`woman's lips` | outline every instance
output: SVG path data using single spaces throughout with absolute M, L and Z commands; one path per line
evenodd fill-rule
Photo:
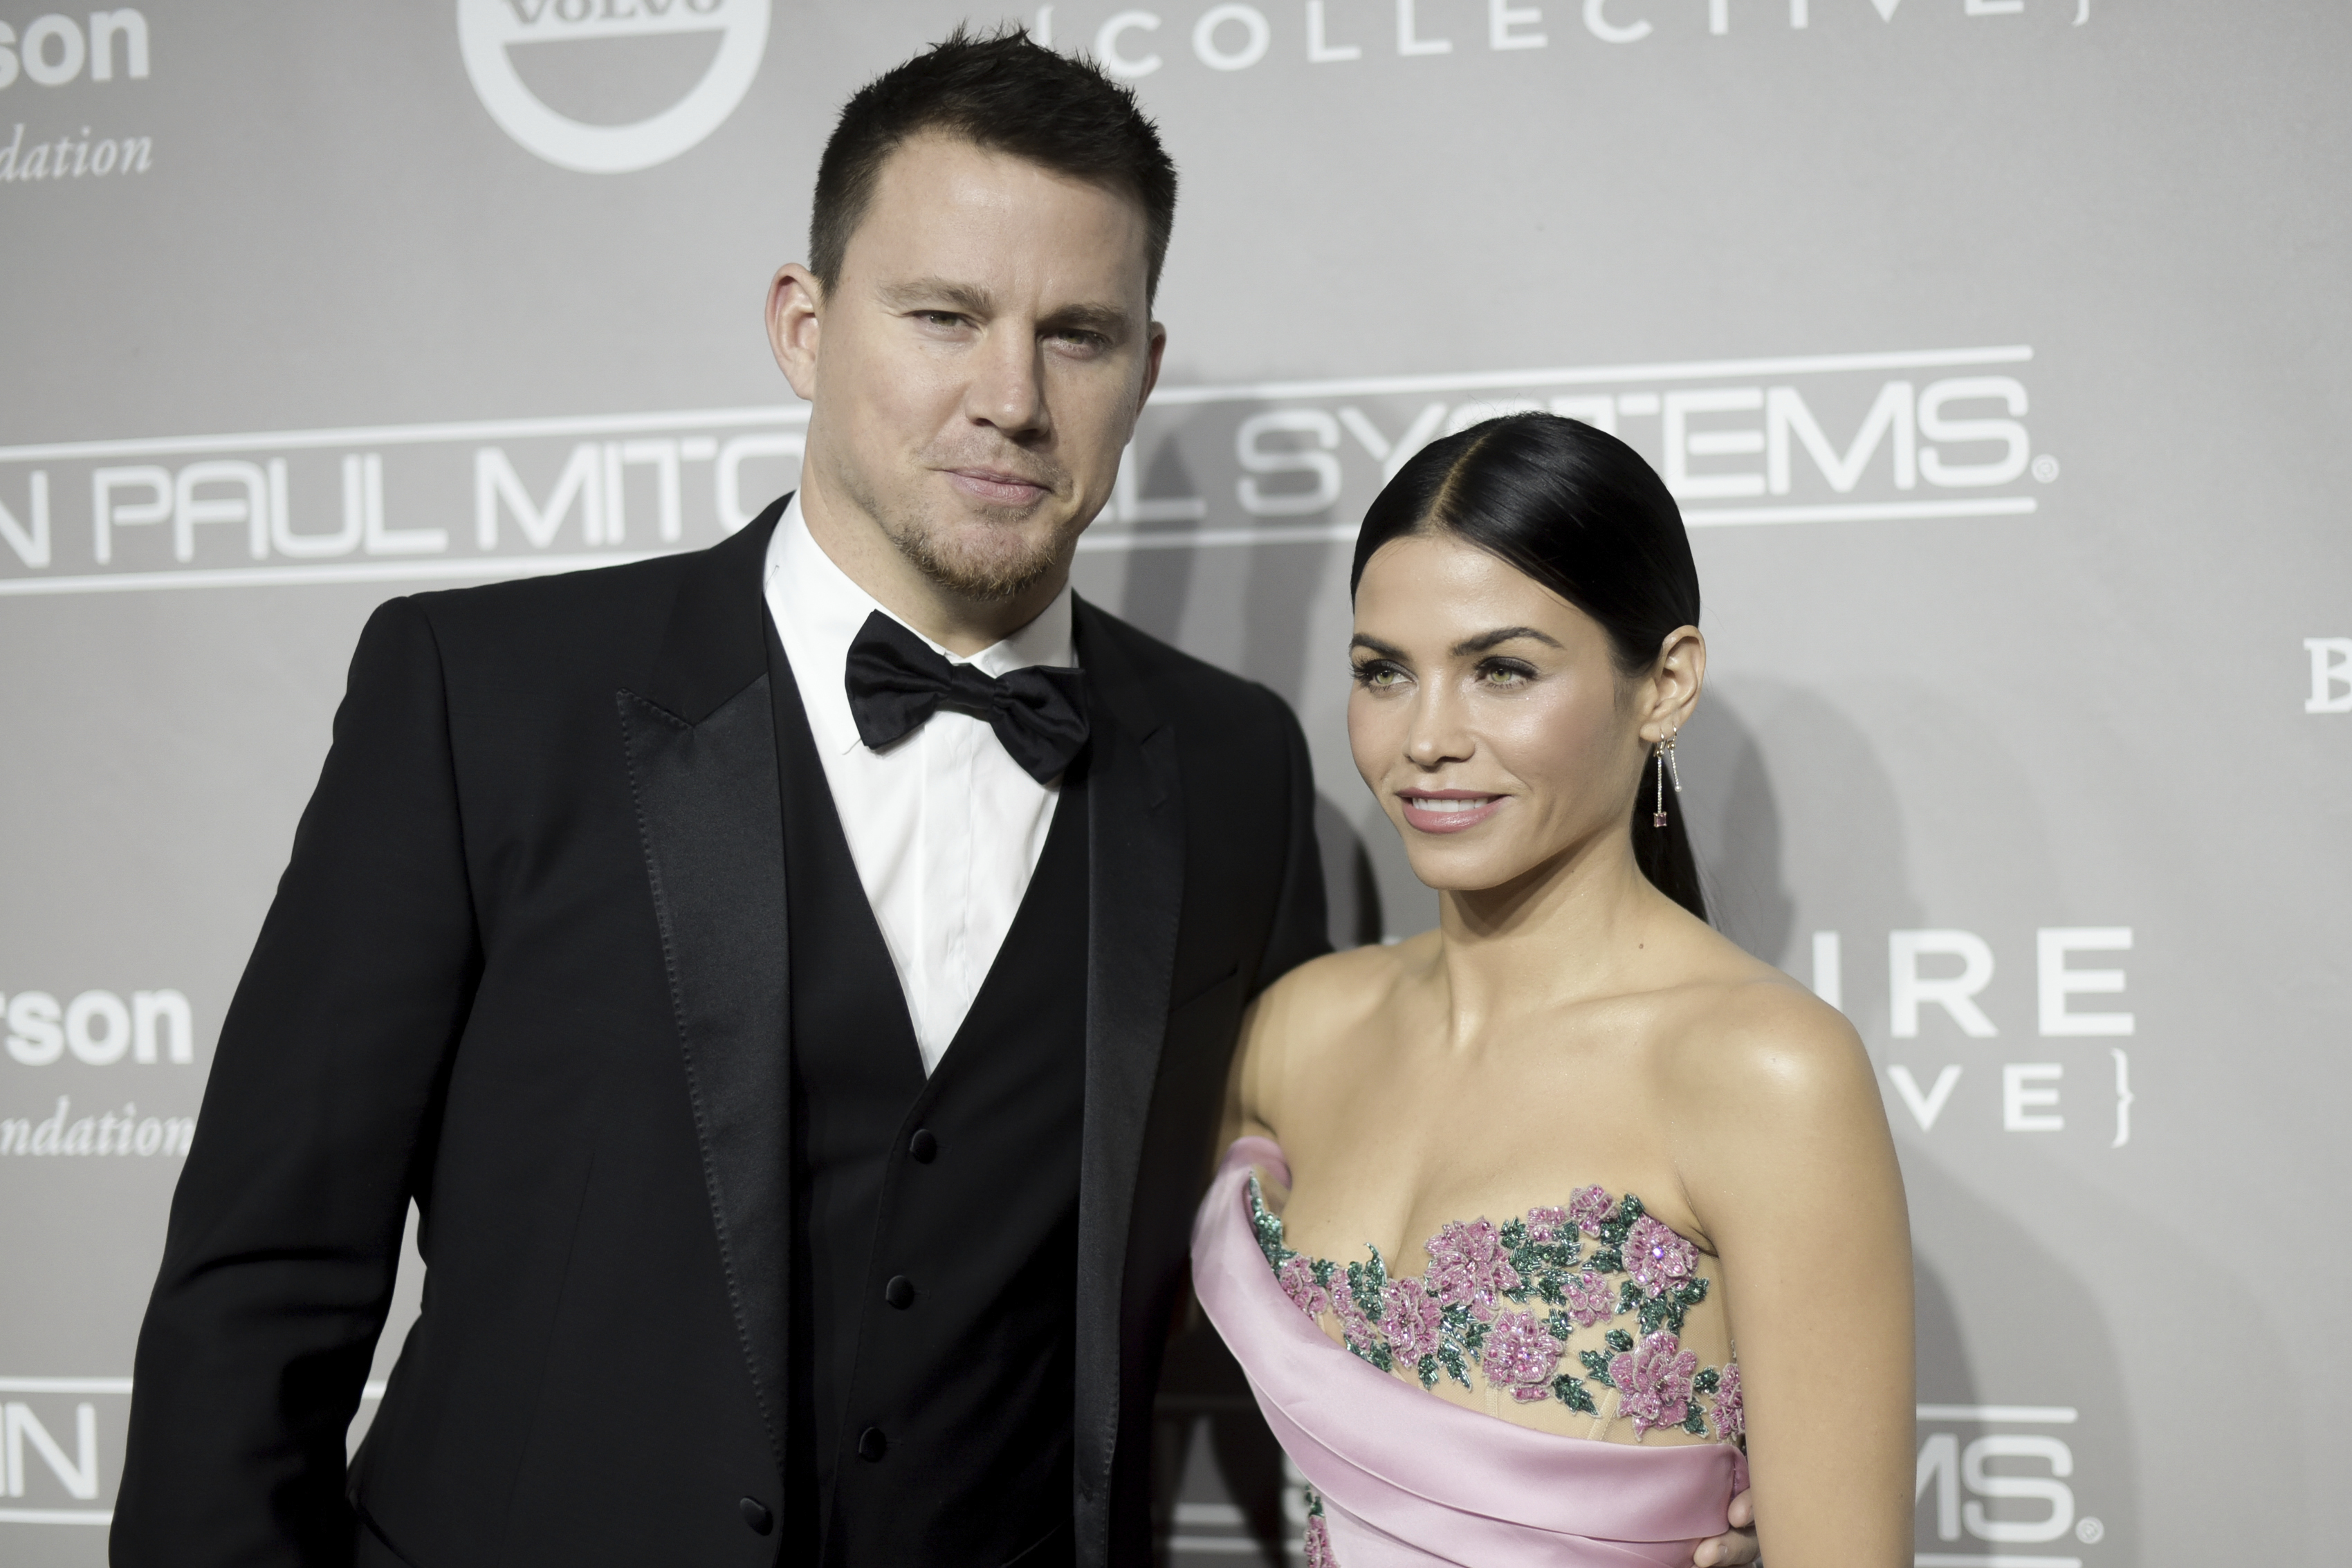
M 1435 833 L 1462 832 L 1489 819 L 1499 808 L 1505 797 L 1467 791 L 1411 791 L 1399 794 L 1407 823 L 1418 831 Z

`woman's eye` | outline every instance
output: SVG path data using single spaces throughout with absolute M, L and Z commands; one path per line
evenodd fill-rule
M 1404 674 L 1393 664 L 1379 662 L 1369 662 L 1353 665 L 1353 676 L 1357 683 L 1370 689 L 1387 689 L 1402 683 Z
M 1482 666 L 1477 674 L 1481 682 L 1492 687 L 1507 689 L 1525 685 L 1534 679 L 1535 672 L 1524 665 L 1507 662 L 1496 662 Z

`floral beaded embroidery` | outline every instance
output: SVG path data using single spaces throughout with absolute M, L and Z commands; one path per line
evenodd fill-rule
M 1331 1552 L 1322 1500 L 1314 1488 L 1306 1488 L 1308 1516 L 1304 1532 L 1303 1550 L 1307 1568 L 1339 1568 L 1337 1559 Z
M 1423 1276 L 1392 1275 L 1376 1248 L 1368 1261 L 1339 1266 L 1287 1249 L 1281 1218 L 1267 1211 L 1255 1174 L 1247 1187 L 1255 1236 L 1287 1297 L 1311 1320 L 1329 1311 L 1339 1323 L 1347 1349 L 1383 1372 L 1402 1371 L 1432 1388 L 1444 1376 L 1468 1389 L 1474 1364 L 1492 1386 L 1523 1404 L 1556 1399 L 1574 1411 L 1598 1416 L 1592 1384 L 1618 1394 L 1618 1414 L 1633 1421 L 1636 1437 L 1667 1427 L 1734 1444 L 1744 1443 L 1744 1406 L 1738 1365 L 1703 1368 L 1679 1341 L 1687 1312 L 1709 1294 L 1694 1244 L 1646 1213 L 1634 1194 L 1613 1197 L 1597 1185 L 1580 1189 L 1564 1206 L 1532 1208 L 1523 1220 L 1450 1222 L 1423 1245 L 1430 1263 Z M 1599 1348 L 1579 1352 L 1582 1376 L 1560 1370 L 1572 1332 L 1630 1314 L 1641 1333 L 1612 1327 Z M 1712 1400 L 1712 1421 L 1698 1401 Z

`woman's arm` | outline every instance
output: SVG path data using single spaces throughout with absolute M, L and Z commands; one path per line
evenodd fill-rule
M 1724 1028 L 1706 1027 L 1678 1053 L 1671 1102 L 1697 1111 L 1678 1127 L 1676 1155 L 1689 1201 L 1718 1252 L 1743 1389 L 1759 1542 L 1771 1568 L 1904 1568 L 1911 1562 L 1914 1390 L 1912 1270 L 1906 1200 L 1874 1072 L 1855 1033 L 1839 1014 L 1789 984 L 1743 988 Z

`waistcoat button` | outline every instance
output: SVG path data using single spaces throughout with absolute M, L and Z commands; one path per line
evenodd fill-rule
M 909 1138 L 908 1153 L 917 1162 L 928 1165 L 936 1158 L 938 1152 L 938 1139 L 928 1128 L 918 1128 Z
M 911 1281 L 903 1275 L 892 1277 L 886 1285 L 884 1295 L 888 1306 L 902 1310 L 910 1306 L 915 1299 L 915 1289 Z
M 764 1536 L 771 1532 L 773 1523 L 772 1516 L 769 1509 L 755 1499 L 745 1497 L 740 1500 L 739 1508 L 745 1523 L 756 1533 Z
M 869 1427 L 863 1431 L 858 1439 L 857 1453 L 861 1458 L 870 1461 L 877 1461 L 882 1458 L 887 1451 L 887 1443 L 884 1433 L 877 1427 Z

